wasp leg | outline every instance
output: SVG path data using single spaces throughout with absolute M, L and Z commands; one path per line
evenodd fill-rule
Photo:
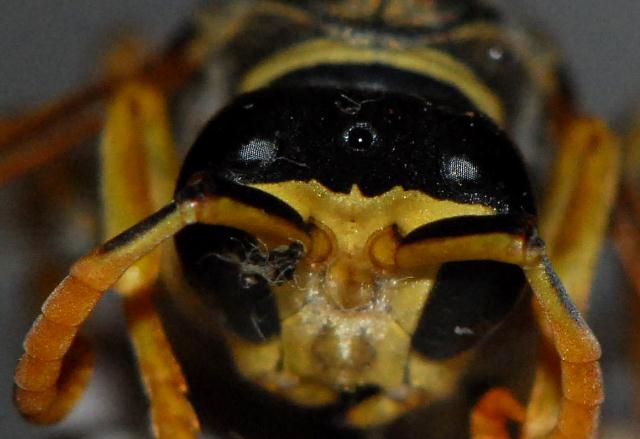
M 629 186 L 623 187 L 619 205 L 617 209 L 613 233 L 617 250 L 627 275 L 634 290 L 640 296 L 640 210 L 635 207 L 634 204 L 640 204 L 640 199 L 633 199 L 638 197 Z
M 593 269 L 604 238 L 615 198 L 619 173 L 620 150 L 618 140 L 601 120 L 576 116 L 563 123 L 558 152 L 549 191 L 541 210 L 540 227 L 541 234 L 547 243 L 548 253 L 554 265 L 573 301 L 582 312 L 586 311 L 593 275 Z
M 78 96 L 73 96 L 66 100 L 41 111 L 22 120 L 0 121 L 0 185 L 12 180 L 72 148 L 78 146 L 95 136 L 101 128 L 101 118 L 100 111 L 91 105 L 93 90 L 88 90 Z M 43 126 L 36 122 L 41 119 L 47 119 Z M 77 99 L 81 108 L 76 108 Z
M 126 39 L 116 45 L 109 53 L 105 60 L 106 78 L 31 112 L 7 119 L 0 119 L 0 184 L 22 174 L 28 170 L 73 147 L 79 145 L 97 135 L 102 126 L 103 101 L 117 88 L 119 81 L 133 76 L 140 67 L 142 56 L 141 45 L 131 39 Z
M 614 225 L 614 239 L 624 267 L 628 275 L 633 287 L 640 297 L 640 167 L 640 119 L 637 120 L 637 125 L 628 138 L 626 143 L 628 147 L 625 159 L 624 178 Z
M 544 245 L 531 225 L 522 229 L 522 235 L 502 232 L 428 239 L 409 244 L 398 244 L 393 260 L 397 270 L 423 270 L 434 264 L 457 261 L 474 260 L 490 260 L 518 265 L 522 268 L 535 297 L 538 308 L 537 317 L 541 326 L 550 328 L 551 340 L 560 359 L 562 397 L 559 419 L 550 437 L 580 439 L 593 438 L 597 431 L 600 406 L 603 400 L 602 378 L 598 361 L 601 353 L 599 344 L 555 273 L 545 253 Z
M 139 363 L 141 374 L 151 405 L 151 417 L 155 438 L 193 438 L 199 429 L 199 422 L 196 414 L 186 397 L 188 388 L 180 367 L 166 338 L 161 322 L 152 302 L 150 294 L 141 293 L 134 297 L 126 298 L 124 306 L 130 335 Z
M 602 121 L 582 116 L 575 116 L 567 109 L 556 127 L 559 148 L 553 174 L 541 213 L 540 224 L 541 234 L 545 238 L 550 257 L 572 300 L 582 313 L 587 309 L 595 263 L 604 239 L 617 188 L 620 154 L 618 140 Z M 553 427 L 559 411 L 559 361 L 548 339 L 540 346 L 540 360 L 536 373 L 536 378 L 528 414 L 528 433 L 535 437 Z M 544 333 L 549 338 L 549 331 L 545 326 Z
M 153 89 L 132 84 L 124 87 L 111 106 L 102 148 L 104 172 L 103 185 L 105 200 L 106 229 L 109 234 L 114 230 L 122 230 L 146 215 L 171 194 L 171 183 L 175 177 L 176 162 L 170 137 L 164 101 Z M 48 409 L 46 404 L 39 407 L 28 407 L 38 397 L 52 398 L 70 408 L 73 404 L 67 393 L 59 392 L 56 383 L 64 355 L 79 326 L 97 301 L 103 290 L 85 279 L 86 274 L 78 267 L 58 289 L 61 293 L 52 295 L 51 302 L 55 305 L 61 296 L 70 305 L 85 304 L 86 310 L 79 315 L 51 319 L 44 307 L 43 314 L 26 340 L 36 343 L 36 348 L 25 347 L 27 353 L 18 369 L 16 380 L 19 388 L 32 391 L 36 390 L 37 395 L 27 398 L 24 392 L 18 391 L 16 397 L 22 411 L 28 415 L 35 414 L 44 422 L 48 416 L 52 421 L 65 414 L 60 410 Z M 158 252 L 145 257 L 124 273 L 117 286 L 118 291 L 126 296 L 125 301 L 137 299 L 142 295 L 146 295 L 157 278 L 160 262 Z M 59 349 L 52 357 L 38 348 L 38 339 L 53 334 L 60 340 Z M 156 351 L 167 351 L 161 358 L 169 358 L 171 354 L 162 332 L 156 330 L 157 335 L 154 339 Z M 46 384 L 29 382 L 35 374 L 30 369 L 46 367 L 48 372 Z M 162 394 L 166 400 L 172 399 L 168 392 L 158 392 L 158 378 L 144 381 L 153 384 L 153 388 L 148 391 L 155 396 Z M 141 346 L 135 340 L 142 333 L 132 329 L 133 346 Z M 173 396 L 174 400 L 184 399 L 183 390 L 178 389 Z M 197 426 L 197 421 L 191 413 L 188 422 Z M 136 327 L 135 317 L 129 313 L 131 326 Z M 157 371 L 145 366 L 143 372 L 152 374 Z M 148 349 L 139 352 L 142 362 L 147 353 Z M 59 416 L 52 415 L 55 411 L 60 412 Z M 105 264 L 111 264 L 108 257 Z
M 636 295 L 631 297 L 632 315 L 640 315 L 640 117 L 637 116 L 632 130 L 626 140 L 627 148 L 624 163 L 624 176 L 615 218 L 613 233 L 616 247 L 631 287 Z M 631 339 L 630 358 L 633 365 L 632 371 L 634 378 L 634 398 L 636 413 L 640 413 L 640 338 L 636 336 Z M 640 329 L 640 323 L 635 319 L 631 325 L 631 334 L 638 334 Z
M 510 439 L 511 435 L 508 430 L 507 425 L 509 421 L 521 423 L 525 421 L 525 409 L 520 402 L 516 400 L 508 389 L 502 388 L 495 388 L 488 391 L 475 406 L 471 415 L 471 437 L 474 439 Z
M 550 437 L 565 438 L 590 438 L 596 436 L 599 417 L 599 408 L 604 398 L 601 370 L 598 362 L 601 352 L 597 341 L 575 307 L 569 301 L 569 297 L 563 289 L 548 260 L 543 257 L 525 267 L 525 273 L 540 305 L 542 312 L 538 314 L 540 320 L 545 320 L 551 329 L 554 343 L 560 359 L 562 398 L 558 422 Z
M 132 225 L 170 199 L 177 174 L 177 163 L 164 99 L 153 87 L 136 83 L 128 83 L 117 93 L 109 109 L 101 146 L 102 184 L 104 203 L 104 224 L 107 235 L 111 235 Z M 114 289 L 124 297 L 124 305 L 131 341 L 138 360 L 142 380 L 149 399 L 154 435 L 159 438 L 193 438 L 199 429 L 198 419 L 186 396 L 187 386 L 180 367 L 175 358 L 151 299 L 151 294 L 159 275 L 161 254 L 159 249 L 135 263 L 120 279 Z
M 153 87 L 131 82 L 117 94 L 110 107 L 101 144 L 102 185 L 104 234 L 110 237 L 128 228 L 145 217 L 171 199 L 173 187 L 178 170 L 164 99 Z M 148 257 L 136 264 L 137 268 L 126 273 L 115 288 L 124 296 L 134 295 L 137 290 L 145 290 L 156 280 L 160 265 L 160 253 Z
M 134 64 L 137 68 L 123 71 L 122 67 L 131 65 L 132 53 L 124 43 L 113 50 L 107 60 L 107 74 L 105 78 L 42 108 L 11 118 L 0 118 L 0 185 L 20 176 L 34 168 L 95 137 L 103 126 L 104 101 L 126 83 L 134 80 L 152 84 L 169 95 L 178 90 L 192 75 L 200 65 L 200 61 L 192 49 L 195 41 L 187 41 L 160 56 L 144 60 L 138 58 Z

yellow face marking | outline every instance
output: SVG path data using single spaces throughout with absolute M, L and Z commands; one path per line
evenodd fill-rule
M 364 245 L 369 237 L 375 232 L 391 225 L 397 225 L 401 234 L 407 234 L 419 227 L 435 221 L 458 216 L 483 215 L 496 215 L 495 209 L 481 204 L 465 204 L 447 200 L 439 200 L 416 190 L 405 190 L 400 187 L 396 187 L 381 195 L 373 197 L 365 197 L 355 184 L 349 194 L 336 193 L 326 188 L 316 181 L 306 182 L 293 181 L 282 183 L 253 184 L 253 187 L 275 196 L 296 210 L 306 222 L 311 218 L 332 230 L 338 242 L 343 244 L 345 249 L 352 249 L 359 245 Z
M 374 384 L 389 391 L 403 386 L 411 351 L 411 339 L 439 267 L 412 277 L 400 278 L 377 267 L 367 253 L 367 242 L 377 232 L 395 223 L 403 235 L 427 223 L 460 215 L 494 215 L 496 210 L 486 206 L 471 205 L 436 199 L 418 191 L 406 191 L 397 187 L 377 197 L 365 197 L 356 186 L 347 194 L 337 194 L 313 181 L 251 185 L 286 202 L 306 220 L 319 225 L 331 239 L 332 250 L 326 260 L 302 263 L 298 268 L 293 281 L 272 288 L 278 304 L 281 322 L 280 348 L 282 368 L 278 372 L 295 376 L 304 382 L 318 383 L 335 390 L 352 389 L 359 385 Z M 252 354 L 234 348 L 234 355 L 244 357 L 239 363 L 251 363 Z
M 444 52 L 435 49 L 422 47 L 418 48 L 408 47 L 396 48 L 360 46 L 349 45 L 343 42 L 317 38 L 286 49 L 260 63 L 246 74 L 239 87 L 241 92 L 249 92 L 266 86 L 278 78 L 295 70 L 326 64 L 381 64 L 431 77 L 454 86 L 470 99 L 473 104 L 500 125 L 504 125 L 505 118 L 504 109 L 499 99 L 471 70 L 462 63 Z
M 450 394 L 454 390 L 460 375 L 472 358 L 474 351 L 470 350 L 447 360 L 441 361 L 435 361 L 429 360 L 418 353 L 414 351 L 410 356 L 408 367 L 408 374 L 411 385 L 427 390 L 430 400 L 436 400 L 441 399 Z

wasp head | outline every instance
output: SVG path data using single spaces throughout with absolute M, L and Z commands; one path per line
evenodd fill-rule
M 487 276 L 476 279 L 483 294 L 473 294 L 473 285 L 442 280 L 447 272 L 461 273 L 474 267 L 446 269 L 435 264 L 418 273 L 402 273 L 385 259 L 383 241 L 390 238 L 398 242 L 418 230 L 456 218 L 533 215 L 534 209 L 528 182 L 520 157 L 503 131 L 481 114 L 448 107 L 421 97 L 395 93 L 323 88 L 276 88 L 243 95 L 208 124 L 186 159 L 178 185 L 178 194 L 196 177 L 206 176 L 205 192 L 224 194 L 280 219 L 285 218 L 309 237 L 305 244 L 293 240 L 287 245 L 271 249 L 262 238 L 239 228 L 210 225 L 191 225 L 177 236 L 176 243 L 184 275 L 204 308 L 218 310 L 241 373 L 273 389 L 285 374 L 297 384 L 314 383 L 337 393 L 371 385 L 388 391 L 412 384 L 411 370 L 462 354 L 485 336 L 506 315 L 516 301 L 523 282 L 522 276 L 505 267 L 482 267 Z M 466 304 L 460 321 L 452 318 L 446 295 Z M 315 402 L 308 392 L 291 392 L 292 398 L 307 405 Z M 495 286 L 501 300 L 485 300 Z M 250 359 L 259 350 L 264 361 L 260 366 Z M 443 282 L 458 289 L 443 294 Z

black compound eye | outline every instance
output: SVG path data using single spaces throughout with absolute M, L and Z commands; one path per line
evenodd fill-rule
M 185 278 L 194 289 L 204 306 L 213 310 L 223 318 L 225 326 L 241 337 L 255 342 L 259 342 L 279 334 L 280 326 L 277 304 L 271 288 L 292 280 L 298 261 L 303 253 L 303 245 L 296 243 L 270 251 L 249 234 L 240 230 L 226 227 L 198 224 L 194 224 L 181 231 L 176 237 L 176 246 Z
M 489 261 L 464 261 L 444 264 L 440 269 L 437 278 L 412 339 L 412 347 L 427 358 L 440 360 L 453 357 L 476 345 L 505 319 L 523 293 L 525 279 L 520 267 Z
M 344 138 L 345 143 L 351 150 L 358 151 L 367 151 L 374 145 L 377 136 L 373 129 L 367 124 L 358 124 L 345 131 Z

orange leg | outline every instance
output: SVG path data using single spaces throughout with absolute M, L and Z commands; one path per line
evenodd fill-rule
M 595 264 L 602 244 L 605 238 L 610 215 L 614 203 L 620 169 L 620 154 L 618 140 L 610 131 L 603 122 L 596 119 L 574 115 L 567 109 L 558 125 L 558 150 L 554 166 L 554 170 L 541 211 L 540 231 L 547 243 L 547 250 L 556 270 L 572 300 L 581 313 L 587 310 Z M 540 358 L 533 392 L 528 411 L 527 433 L 536 438 L 552 428 L 557 419 L 560 408 L 558 358 L 550 348 L 549 340 L 545 340 L 540 350 Z M 546 338 L 551 339 L 549 328 L 543 327 Z
M 632 299 L 632 314 L 637 316 L 640 312 L 640 115 L 636 115 L 635 123 L 632 130 L 626 139 L 626 151 L 624 163 L 624 175 L 622 188 L 618 202 L 613 232 L 615 244 L 630 285 L 635 295 Z M 640 324 L 636 318 L 630 323 L 629 356 L 635 387 L 632 391 L 635 404 L 635 412 L 640 414 L 640 335 Z
M 614 230 L 614 236 L 620 257 L 634 289 L 640 298 L 640 121 L 638 121 L 635 128 L 628 137 L 625 160 L 623 188 L 620 195 Z
M 193 55 L 192 47 L 196 42 L 188 41 L 161 56 L 144 60 L 138 54 L 134 54 L 135 49 L 127 41 L 114 49 L 107 61 L 105 78 L 40 109 L 14 117 L 0 118 L 0 185 L 20 176 L 34 168 L 95 137 L 103 126 L 104 101 L 126 83 L 134 80 L 150 84 L 170 95 L 182 86 L 200 66 L 200 60 Z M 136 68 L 123 71 L 122 66 L 136 65 Z
M 626 273 L 633 288 L 640 297 L 640 197 L 628 185 L 623 188 L 620 198 L 620 202 L 617 210 L 613 232 L 616 245 L 619 254 Z
M 575 116 L 566 120 L 561 128 L 562 135 L 559 141 L 559 148 L 554 171 L 546 198 L 541 210 L 540 231 L 546 242 L 549 256 L 575 304 L 582 313 L 587 309 L 595 263 L 606 235 L 609 221 L 616 195 L 620 171 L 620 149 L 618 140 L 601 120 L 580 116 Z
M 125 299 L 125 310 L 131 339 L 138 358 L 141 374 L 149 399 L 152 424 L 155 437 L 168 439 L 193 438 L 195 432 L 199 431 L 199 424 L 197 416 L 186 397 L 188 389 L 180 367 L 173 354 L 149 294 L 144 294 Z
M 136 83 L 128 83 L 115 97 L 110 107 L 101 146 L 102 180 L 104 204 L 104 221 L 106 234 L 111 235 L 130 226 L 162 205 L 171 196 L 178 169 L 165 102 L 161 95 L 153 87 Z M 199 422 L 186 396 L 187 390 L 186 382 L 169 344 L 150 297 L 160 271 L 160 253 L 157 251 L 147 255 L 126 271 L 115 286 L 116 291 L 124 297 L 124 307 L 131 339 L 145 389 L 150 402 L 152 425 L 156 438 L 192 438 L 199 429 Z
M 92 106 L 80 109 L 74 109 L 71 119 L 51 120 L 48 127 L 38 128 L 34 135 L 17 136 L 13 139 L 14 135 L 9 130 L 8 126 L 12 122 L 4 122 L 7 126 L 5 137 L 11 140 L 6 142 L 0 141 L 0 185 L 9 181 L 46 162 L 72 148 L 81 144 L 95 136 L 101 128 L 101 120 L 100 111 Z M 26 121 L 25 125 L 32 129 L 31 124 Z M 16 130 L 17 134 L 22 130 Z
M 507 428 L 507 422 L 512 421 L 520 423 L 524 422 L 526 413 L 524 408 L 512 395 L 508 389 L 499 388 L 495 388 L 488 391 L 480 400 L 473 409 L 471 416 L 471 437 L 474 439 L 510 439 L 511 436 Z
M 131 84 L 124 87 L 111 104 L 102 146 L 104 211 L 107 234 L 124 229 L 150 213 L 165 199 L 169 199 L 177 171 L 164 101 L 153 88 Z M 63 357 L 80 324 L 108 285 L 95 285 L 80 264 L 80 268 L 76 267 L 49 300 L 57 310 L 57 300 L 65 300 L 68 307 L 83 307 L 82 314 L 57 316 L 45 306 L 41 317 L 27 339 L 26 353 L 18 369 L 16 382 L 20 390 L 15 395 L 22 412 L 36 421 L 55 420 L 67 411 L 55 408 L 60 405 L 70 409 L 74 402 L 70 393 L 64 392 L 58 379 Z M 167 411 L 179 405 L 190 407 L 185 397 L 186 387 L 157 318 L 148 321 L 152 309 L 138 316 L 133 312 L 128 313 L 132 339 L 141 363 L 144 383 L 150 396 L 157 399 L 151 403 L 154 410 L 154 421 L 161 420 L 162 426 L 154 425 L 161 437 L 192 437 L 199 424 L 194 413 L 184 410 L 172 417 L 158 415 L 158 406 Z M 129 267 L 133 261 L 123 262 L 129 269 L 112 279 L 121 278 L 116 288 L 129 301 L 144 303 L 144 299 L 150 292 L 159 272 L 160 256 L 157 252 L 146 256 Z M 59 343 L 55 352 L 44 353 L 37 343 L 53 331 L 58 331 Z M 46 368 L 46 382 L 33 384 L 34 368 Z M 173 386 L 178 374 L 182 384 L 174 394 L 164 392 L 158 393 L 158 389 Z M 145 335 L 143 329 L 153 331 L 154 337 L 141 342 Z M 72 370 L 69 376 L 75 381 L 84 375 Z M 39 397 L 45 401 L 39 406 L 33 406 Z M 173 370 L 171 376 L 164 373 L 163 368 Z M 119 264 L 107 258 L 106 265 Z M 126 305 L 129 311 L 142 308 Z M 156 355 L 155 361 L 146 357 Z M 28 395 L 25 390 L 37 393 Z M 108 267 L 98 269 L 104 272 Z M 74 392 L 76 398 L 81 392 Z

